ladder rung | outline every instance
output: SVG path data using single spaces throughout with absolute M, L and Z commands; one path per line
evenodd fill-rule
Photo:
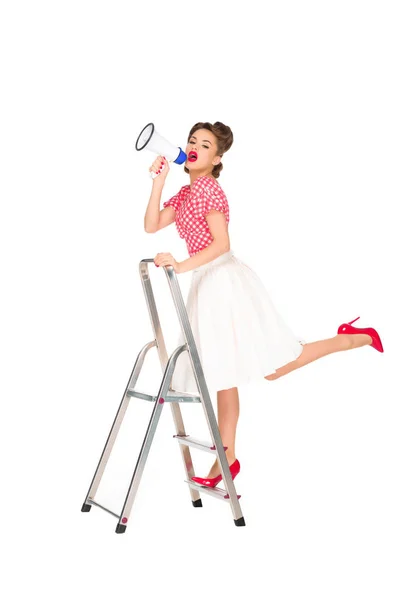
M 179 392 L 174 390 L 169 390 L 168 393 L 164 399 L 165 402 L 185 402 L 200 403 L 201 401 L 200 396 L 189 394 L 183 392 Z M 128 390 L 127 393 L 128 396 L 139 398 L 147 401 L 154 402 L 156 401 L 157 395 L 147 394 L 143 392 L 136 390 Z
M 217 451 L 215 445 L 211 446 L 210 442 L 206 442 L 198 440 L 188 435 L 182 436 L 184 435 L 174 435 L 173 437 L 180 443 L 185 445 L 192 446 L 198 449 L 215 454 L 217 454 Z M 224 446 L 224 450 L 228 450 L 226 449 L 229 448 Z
M 115 513 L 103 506 L 93 500 L 89 498 L 87 499 L 87 503 L 94 505 L 102 509 L 116 517 L 118 519 L 120 519 L 120 515 L 119 515 Z
M 193 481 L 184 480 L 188 485 L 194 489 L 196 489 L 200 492 L 206 493 L 216 498 L 223 500 L 229 500 L 229 495 L 226 490 L 221 488 L 215 487 L 211 488 L 207 486 L 203 486 Z M 238 499 L 242 496 L 238 494 L 237 497 Z

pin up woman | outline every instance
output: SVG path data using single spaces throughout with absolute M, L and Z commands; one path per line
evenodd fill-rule
M 239 386 L 262 378 L 272 381 L 326 355 L 367 345 L 383 353 L 381 341 L 376 329 L 352 327 L 353 321 L 340 325 L 334 337 L 308 343 L 298 338 L 286 324 L 273 304 L 263 283 L 254 271 L 237 257 L 231 249 L 228 228 L 230 218 L 228 200 L 218 181 L 223 168 L 222 159 L 233 143 L 232 129 L 222 123 L 198 122 L 190 129 L 186 150 L 187 158 L 184 169 L 189 176 L 190 183 L 182 187 L 179 192 L 163 204 L 164 208 L 160 212 L 160 201 L 164 183 L 169 171 L 168 161 L 162 155 L 156 158 L 149 170 L 159 175 L 153 179 L 153 186 L 144 221 L 145 232 L 154 233 L 175 222 L 179 236 L 186 241 L 189 258 L 178 263 L 170 253 L 158 253 L 153 260 L 157 266 L 172 266 L 177 274 L 193 271 L 186 307 L 208 389 L 217 392 L 218 425 L 233 479 L 239 473 L 240 465 L 235 453 L 235 441 L 239 410 Z M 187 353 L 182 353 L 178 358 L 171 382 L 173 389 L 198 395 L 198 390 Z M 206 477 L 192 477 L 195 482 L 214 488 L 222 479 L 217 458 Z M 182 335 L 179 346 L 185 343 Z

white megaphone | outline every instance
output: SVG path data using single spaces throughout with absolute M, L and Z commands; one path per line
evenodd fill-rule
M 180 165 L 185 162 L 187 158 L 187 154 L 179 147 L 172 144 L 159 134 L 156 131 L 153 123 L 148 123 L 143 129 L 139 135 L 136 142 L 135 147 L 138 151 L 142 150 L 145 148 L 159 155 L 164 156 L 170 161 Z M 150 176 L 153 178 L 157 176 L 154 172 L 150 172 Z

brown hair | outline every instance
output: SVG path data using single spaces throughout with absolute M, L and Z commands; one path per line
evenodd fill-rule
M 222 157 L 224 153 L 228 151 L 232 145 L 233 141 L 233 135 L 229 126 L 217 121 L 213 125 L 209 122 L 200 122 L 195 124 L 191 129 L 187 140 L 188 142 L 196 130 L 202 129 L 206 129 L 212 132 L 215 136 L 217 140 L 217 155 Z M 216 178 L 218 178 L 223 168 L 222 161 L 219 164 L 214 166 L 211 175 Z M 189 169 L 184 166 L 184 172 L 189 173 Z

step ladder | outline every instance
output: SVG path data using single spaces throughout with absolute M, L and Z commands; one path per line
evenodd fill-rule
M 168 358 L 148 270 L 149 263 L 154 263 L 154 259 L 142 259 L 139 264 L 139 271 L 149 312 L 155 339 L 146 344 L 139 352 L 98 464 L 81 510 L 88 513 L 92 506 L 96 506 L 111 514 L 118 519 L 116 533 L 125 533 L 129 517 L 164 404 L 169 403 L 171 407 L 176 433 L 173 437 L 178 441 L 181 452 L 186 479 L 193 507 L 202 507 L 201 492 L 230 504 L 236 526 L 246 526 L 239 502 L 241 496 L 237 494 L 231 474 L 220 434 L 186 309 L 176 275 L 172 266 L 163 267 L 172 295 L 186 344 L 176 348 Z M 131 397 L 155 403 L 121 512 L 117 514 L 95 501 L 95 496 Z M 222 477 L 226 489 L 216 487 L 212 488 L 194 482 L 191 478 L 195 475 L 189 447 L 217 455 Z M 147 353 L 153 347 L 157 347 L 163 373 L 162 381 L 157 395 L 148 394 L 136 389 L 136 384 Z M 186 434 L 179 403 L 202 403 L 212 442 L 204 442 Z M 192 395 L 173 390 L 170 386 L 177 359 L 184 350 L 188 352 L 198 389 L 200 395 Z

